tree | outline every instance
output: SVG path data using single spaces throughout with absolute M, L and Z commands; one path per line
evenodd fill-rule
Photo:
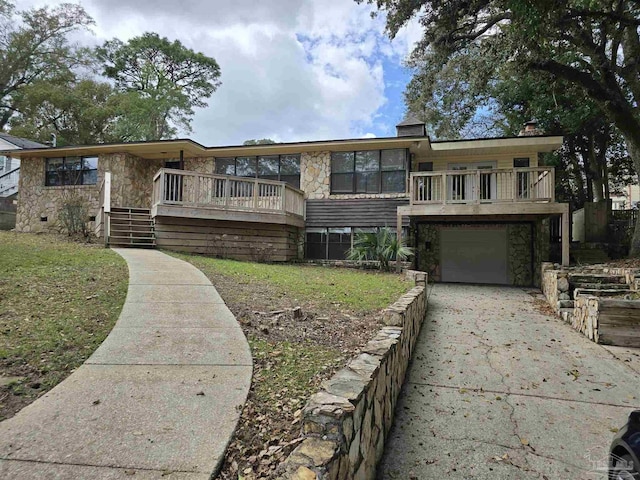
M 366 0 L 387 13 L 387 31 L 392 38 L 413 16 L 418 16 L 425 33 L 412 54 L 410 63 L 417 65 L 426 59 L 436 65 L 446 65 L 448 60 L 467 48 L 478 48 L 484 51 L 500 52 L 504 61 L 524 70 L 544 73 L 582 89 L 599 107 L 621 134 L 636 171 L 640 173 L 640 64 L 637 60 L 640 56 L 640 4 L 633 0 L 618 0 L 614 2 L 602 0 L 478 0 L 471 2 L 467 0 Z M 640 256 L 640 221 L 635 228 L 631 251 L 631 256 Z
M 208 99 L 220 84 L 220 69 L 215 59 L 187 48 L 177 40 L 172 42 L 153 33 L 146 33 L 125 43 L 117 39 L 108 41 L 96 51 L 98 58 L 104 65 L 104 76 L 114 80 L 116 88 L 128 94 L 131 115 L 123 121 L 123 135 L 132 140 L 151 140 L 167 138 L 174 136 L 178 129 L 189 131 L 194 107 L 206 107 Z
M 9 124 L 12 134 L 44 142 L 49 140 L 52 133 L 56 135 L 58 145 L 87 145 L 121 140 L 116 129 L 116 123 L 119 117 L 123 116 L 126 104 L 122 95 L 117 93 L 110 84 L 90 79 L 81 79 L 69 78 L 68 81 L 54 83 L 47 81 L 36 82 L 22 89 L 16 99 L 17 114 L 12 117 Z
M 62 4 L 54 8 L 45 7 L 23 11 L 17 11 L 12 3 L 5 0 L 0 0 L 0 129 L 4 128 L 16 111 L 16 99 L 25 87 L 44 80 L 56 81 L 67 76 L 73 68 L 88 63 L 86 51 L 75 46 L 68 39 L 69 34 L 88 27 L 94 23 L 81 6 L 72 4 Z
M 263 138 L 265 139 L 250 139 L 243 142 L 243 145 L 248 146 L 256 145 L 271 144 L 276 144 L 277 142 L 267 138 Z

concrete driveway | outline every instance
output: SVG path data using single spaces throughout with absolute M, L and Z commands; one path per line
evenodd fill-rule
M 602 347 L 591 342 L 557 318 L 541 312 L 542 295 L 516 288 L 439 284 L 432 289 L 429 310 L 396 412 L 396 418 L 379 471 L 380 479 L 531 479 L 604 479 L 607 475 L 593 472 L 602 463 L 606 464 L 609 444 L 617 428 L 624 424 L 629 412 L 640 407 L 640 351 Z

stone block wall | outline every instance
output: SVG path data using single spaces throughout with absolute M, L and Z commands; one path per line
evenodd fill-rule
M 323 389 L 312 397 L 303 410 L 302 429 L 304 440 L 279 467 L 280 480 L 328 480 L 375 479 L 376 466 L 383 454 L 385 442 L 391 428 L 396 404 L 410 359 L 427 309 L 426 274 L 422 272 L 413 272 L 416 286 L 383 312 L 384 327 L 377 334 L 348 365 L 323 384 Z

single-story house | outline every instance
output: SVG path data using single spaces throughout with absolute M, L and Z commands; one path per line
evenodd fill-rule
M 554 167 L 541 164 L 541 154 L 559 149 L 563 137 L 538 135 L 451 141 L 430 141 L 423 124 L 410 119 L 397 126 L 397 137 L 299 142 L 244 146 L 206 147 L 188 139 L 31 149 L 16 152 L 22 162 L 16 230 L 24 232 L 39 232 L 58 228 L 57 217 L 63 203 L 73 194 L 88 203 L 95 231 L 111 245 L 144 245 L 234 258 L 276 261 L 343 259 L 358 233 L 389 226 L 402 233 L 415 249 L 414 267 L 429 271 L 437 281 L 528 285 L 539 283 L 539 263 L 549 260 L 549 220 L 562 218 L 562 262 L 569 263 L 569 206 L 555 201 Z

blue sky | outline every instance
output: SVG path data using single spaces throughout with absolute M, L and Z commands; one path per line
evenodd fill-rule
M 403 118 L 403 90 L 410 76 L 401 65 L 422 33 L 418 21 L 411 22 L 391 43 L 384 33 L 384 17 L 371 18 L 372 6 L 347 0 L 272 0 L 265 2 L 250 0 L 186 0 L 182 2 L 170 0 L 82 0 L 78 1 L 97 22 L 91 31 L 77 34 L 78 42 L 93 46 L 115 37 L 126 40 L 147 31 L 155 32 L 215 58 L 220 65 L 222 85 L 208 101 L 208 107 L 196 110 L 192 125 L 193 131 L 180 133 L 206 145 L 232 145 L 254 138 L 271 138 L 277 141 L 295 141 L 395 135 L 395 125 Z M 18 8 L 56 4 L 59 0 L 19 0 Z

